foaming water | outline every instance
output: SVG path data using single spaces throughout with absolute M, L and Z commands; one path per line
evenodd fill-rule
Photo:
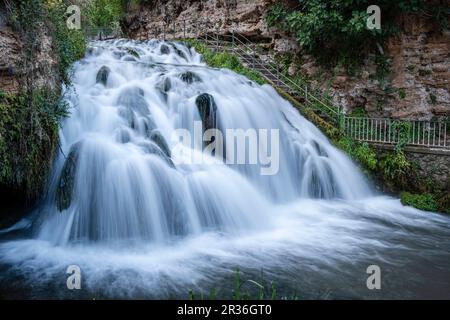
M 189 287 L 204 291 L 222 285 L 224 293 L 233 269 L 240 268 L 253 279 L 261 270 L 272 280 L 278 282 L 282 292 L 308 298 L 448 297 L 450 285 L 449 218 L 404 207 L 397 200 L 375 195 L 356 166 L 341 152 L 332 146 L 324 135 L 267 85 L 260 86 L 228 70 L 209 69 L 196 52 L 183 44 L 155 41 L 141 42 L 118 40 L 92 43 L 85 58 L 74 65 L 74 87 L 66 95 L 72 114 L 64 123 L 60 134 L 61 151 L 56 160 L 47 194 L 40 208 L 33 213 L 31 225 L 24 222 L 8 231 L 26 228 L 29 238 L 10 240 L 0 243 L 1 284 L 8 288 L 8 280 L 15 279 L 26 289 L 16 295 L 28 297 L 140 297 L 160 298 L 186 297 Z M 274 175 L 260 175 L 261 165 L 230 165 L 218 160 L 213 164 L 178 164 L 180 155 L 173 152 L 182 143 L 172 138 L 175 130 L 181 127 L 194 134 L 194 121 L 205 121 L 198 105 L 199 96 L 207 97 L 216 129 L 279 129 L 279 172 Z M 379 265 L 388 280 L 383 282 L 385 289 L 375 293 L 366 288 L 366 267 L 372 264 Z M 65 270 L 72 263 L 82 268 L 84 290 L 77 293 L 67 292 Z M 199 151 L 198 146 L 181 146 Z

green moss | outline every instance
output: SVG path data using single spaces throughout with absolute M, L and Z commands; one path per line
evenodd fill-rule
M 433 105 L 437 103 L 437 99 L 436 95 L 435 95 L 432 93 L 429 94 L 430 100 Z
M 33 93 L 31 97 L 26 92 L 15 95 L 4 95 L 0 100 L 0 184 L 15 190 L 22 190 L 30 200 L 38 195 L 46 181 L 47 173 L 51 164 L 53 154 L 57 144 L 59 119 L 66 114 L 66 106 L 59 100 L 59 94 L 44 90 L 38 90 Z
M 398 94 L 400 99 L 402 99 L 402 100 L 406 98 L 406 93 L 404 89 L 402 88 L 398 90 Z
M 411 206 L 421 210 L 430 211 L 436 211 L 438 210 L 438 206 L 436 202 L 431 194 L 414 194 L 407 192 L 402 192 L 400 195 L 401 200 L 402 204 L 409 206 Z
M 349 115 L 351 117 L 366 117 L 368 116 L 367 112 L 364 107 L 360 106 L 355 108 L 354 108 Z
M 71 75 L 69 71 L 72 64 L 83 57 L 86 49 L 86 38 L 84 34 L 81 30 L 72 30 L 67 28 L 66 21 L 66 10 L 68 5 L 65 0 L 61 2 L 56 2 L 47 6 L 49 20 L 51 21 L 51 27 L 55 44 L 56 53 L 59 59 L 59 66 L 60 76 L 64 83 L 69 84 Z
M 423 77 L 428 76 L 432 74 L 432 71 L 428 69 L 419 69 L 419 75 Z
M 367 142 L 361 142 L 355 141 L 348 137 L 343 136 L 339 140 L 335 141 L 336 146 L 348 154 L 356 161 L 361 164 L 364 170 L 368 173 L 373 172 L 377 167 L 378 162 L 377 157 L 375 151 L 371 148 Z
M 405 154 L 402 152 L 392 152 L 394 153 L 385 154 L 381 162 L 381 168 L 383 171 L 384 176 L 386 180 L 399 180 L 404 179 L 407 175 L 411 173 L 410 171 L 412 168 L 411 164 L 406 158 Z
M 245 76 L 251 80 L 259 84 L 267 83 L 263 77 L 257 72 L 243 66 L 239 60 L 236 56 L 227 52 L 215 52 L 207 48 L 204 44 L 194 41 L 189 41 L 190 44 L 202 55 L 205 62 L 210 66 L 216 68 L 224 68 L 229 69 L 235 72 Z

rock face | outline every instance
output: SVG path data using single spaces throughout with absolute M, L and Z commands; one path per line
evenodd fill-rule
M 302 61 L 301 65 L 291 65 L 288 72 L 292 75 L 300 73 L 309 78 L 314 86 L 328 92 L 336 104 L 342 105 L 347 112 L 357 107 L 363 107 L 370 116 L 393 117 L 393 118 L 427 120 L 437 117 L 450 115 L 450 32 L 441 32 L 434 19 L 424 14 L 407 15 L 399 18 L 400 34 L 388 41 L 385 51 L 390 65 L 390 72 L 384 84 L 374 76 L 377 72 L 377 66 L 374 62 L 373 56 L 366 59 L 361 72 L 353 76 L 339 70 L 329 71 L 318 66 L 313 56 L 303 55 L 300 47 L 292 36 L 274 29 L 268 29 L 265 22 L 267 11 L 276 0 L 192 0 L 188 1 L 178 0 L 156 0 L 150 5 L 135 8 L 128 14 L 125 24 L 130 37 L 161 38 L 164 30 L 166 34 L 166 39 L 186 37 L 194 37 L 201 32 L 228 34 L 235 31 L 274 50 L 275 54 L 289 54 L 296 53 Z
M 211 32 L 228 33 L 232 30 L 242 33 L 250 37 L 258 37 L 265 36 L 270 37 L 267 28 L 263 19 L 267 10 L 276 0 L 192 0 L 188 1 L 182 0 L 157 0 L 152 2 L 151 5 L 145 5 L 132 9 L 126 19 L 125 24 L 131 37 L 154 37 L 161 36 L 162 27 L 163 22 L 167 22 L 166 32 L 170 34 L 170 38 L 174 35 L 179 38 L 184 36 L 189 37 L 195 36 L 201 27 L 201 32 Z
M 352 77 L 345 73 L 341 73 L 335 76 L 331 86 L 330 92 L 335 102 L 341 104 L 348 111 L 356 107 L 363 107 L 369 115 L 402 119 L 431 120 L 436 117 L 450 116 L 450 32 L 441 32 L 434 22 L 429 18 L 420 15 L 400 16 L 399 21 L 402 31 L 398 36 L 389 39 L 385 53 L 388 57 L 389 66 L 389 74 L 384 85 L 381 85 L 379 80 L 370 77 L 376 74 L 377 67 L 371 58 L 367 59 L 360 74 Z M 312 64 L 305 67 L 305 73 L 315 74 L 314 70 L 310 69 L 316 66 Z
M 2 91 L 9 93 L 16 92 L 18 88 L 18 83 L 16 77 L 14 76 L 17 71 L 17 67 L 19 63 L 21 58 L 22 46 L 19 36 L 10 28 L 5 26 L 0 26 L 0 87 Z
M 15 93 L 23 86 L 22 82 L 25 75 L 29 76 L 30 71 L 26 72 L 23 70 L 24 52 L 22 43 L 20 38 L 20 34 L 5 24 L 5 22 L 2 17 L 0 20 L 0 89 L 5 92 L 10 93 Z M 27 66 L 28 70 L 32 67 L 33 73 L 33 79 L 30 79 L 36 88 L 45 87 L 50 89 L 54 89 L 58 87 L 60 81 L 59 77 L 58 60 L 53 49 L 53 41 L 50 35 L 50 31 L 44 24 L 38 35 L 39 41 L 39 46 L 36 51 L 37 52 L 31 66 Z M 3 12 L 0 12 L 1 17 Z

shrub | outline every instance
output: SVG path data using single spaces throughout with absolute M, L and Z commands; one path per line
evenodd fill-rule
M 406 158 L 404 152 L 400 151 L 385 155 L 381 162 L 381 168 L 383 169 L 383 173 L 386 180 L 395 181 L 399 181 L 404 180 L 409 173 L 412 168 L 411 164 Z
M 367 142 L 365 142 L 358 145 L 354 152 L 355 156 L 360 163 L 365 167 L 370 170 L 374 170 L 376 168 L 377 164 L 377 160 L 375 152 L 372 150 Z
M 355 141 L 348 137 L 343 137 L 335 144 L 341 149 L 351 156 L 355 160 L 362 165 L 364 169 L 371 171 L 375 170 L 378 162 L 375 151 L 370 147 L 368 143 L 364 142 L 363 143 Z
M 409 206 L 411 206 L 421 210 L 430 211 L 436 211 L 438 210 L 438 206 L 436 202 L 431 194 L 412 194 L 408 192 L 402 192 L 400 196 L 402 204 Z
M 369 0 L 340 0 L 334 1 L 312 0 L 298 0 L 298 5 L 294 9 L 285 7 L 280 1 L 270 9 L 266 19 L 268 26 L 276 26 L 295 35 L 298 41 L 307 52 L 315 55 L 321 62 L 335 64 L 339 61 L 346 61 L 345 65 L 362 62 L 363 54 L 368 48 L 374 49 L 388 37 L 398 30 L 394 19 L 402 12 L 416 12 L 423 7 L 424 0 L 410 0 L 394 1 L 386 0 L 378 1 L 377 5 L 381 8 L 383 23 L 381 30 L 369 30 L 366 26 L 368 15 L 366 11 L 368 6 L 374 3 Z
M 66 25 L 66 20 L 68 17 L 66 13 L 67 4 L 64 2 L 56 2 L 48 5 L 49 18 L 52 24 L 53 38 L 56 45 L 56 52 L 59 58 L 59 67 L 61 79 L 65 84 L 69 84 L 71 75 L 69 71 L 72 64 L 83 57 L 86 47 L 86 39 L 84 33 L 80 30 L 69 30 Z
M 216 68 L 226 68 L 245 76 L 259 84 L 263 84 L 266 83 L 265 79 L 257 72 L 243 66 L 239 60 L 236 56 L 227 52 L 221 52 L 217 53 L 207 48 L 204 44 L 193 41 L 190 41 L 191 45 L 196 49 L 198 53 L 202 54 L 204 61 L 210 66 Z
M 123 7 L 127 5 L 120 0 L 92 0 L 87 3 L 84 10 L 86 22 L 89 27 L 96 29 L 96 28 L 113 29 L 117 27 L 121 18 L 123 14 Z

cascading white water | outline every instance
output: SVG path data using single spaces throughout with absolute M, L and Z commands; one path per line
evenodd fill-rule
M 208 68 L 197 53 L 183 44 L 155 41 L 140 42 L 124 40 L 92 42 L 88 55 L 74 66 L 73 89 L 66 93 L 71 113 L 61 128 L 61 151 L 55 163 L 47 194 L 33 221 L 33 239 L 0 243 L 0 262 L 35 272 L 48 283 L 50 275 L 72 263 L 80 264 L 88 273 L 85 278 L 92 290 L 112 272 L 115 278 L 113 288 L 104 289 L 104 295 L 148 296 L 150 288 L 158 288 L 157 297 L 186 292 L 185 284 L 214 278 L 214 271 L 240 266 L 249 269 L 265 268 L 274 273 L 297 274 L 295 264 L 304 274 L 301 285 L 313 292 L 308 276 L 322 268 L 327 281 L 333 281 L 332 272 L 348 268 L 342 278 L 351 283 L 347 272 L 359 264 L 363 268 L 374 262 L 369 257 L 378 257 L 391 268 L 404 253 L 412 248 L 427 250 L 433 266 L 440 270 L 449 257 L 448 245 L 443 247 L 439 240 L 448 236 L 448 218 L 402 207 L 397 200 L 375 196 L 359 170 L 345 155 L 330 144 L 322 133 L 302 116 L 269 85 L 260 86 L 231 71 Z M 173 152 L 182 143 L 173 139 L 174 130 L 183 128 L 194 134 L 193 122 L 202 120 L 198 105 L 198 97 L 206 97 L 217 129 L 279 129 L 279 172 L 273 175 L 260 175 L 261 165 L 231 165 L 217 160 L 212 164 L 180 163 L 181 154 Z M 364 295 L 362 289 L 338 291 L 341 296 Z M 430 238 L 425 246 L 417 235 L 421 232 Z M 399 243 L 400 237 L 408 237 L 411 245 Z M 138 275 L 136 279 L 128 275 L 129 269 Z M 28 277 L 36 280 L 36 275 L 27 272 Z M 395 248 L 396 255 L 385 250 Z M 414 272 L 409 271 L 408 277 L 415 277 Z
M 93 44 L 89 55 L 75 66 L 74 93 L 67 98 L 72 108 L 72 115 L 64 124 L 61 136 L 63 150 L 55 170 L 54 182 L 50 188 L 47 212 L 39 237 L 61 245 L 73 240 L 98 240 L 145 239 L 161 243 L 168 242 L 176 236 L 199 233 L 209 230 L 221 230 L 232 232 L 262 227 L 270 218 L 272 206 L 302 198 L 330 198 L 357 199 L 371 194 L 359 171 L 341 152 L 337 151 L 317 129 L 302 117 L 268 85 L 260 86 L 230 71 L 207 68 L 195 51 L 179 44 L 153 41 L 143 44 L 120 40 Z M 195 99 L 205 93 L 211 95 L 217 106 L 217 128 L 224 132 L 228 129 L 280 129 L 279 172 L 274 175 L 260 175 L 260 165 L 195 164 L 175 166 L 169 157 L 173 156 L 155 143 L 154 134 L 172 149 L 178 142 L 171 138 L 175 129 L 186 128 L 194 135 L 194 120 L 201 120 Z M 67 205 L 61 210 L 57 205 L 59 192 L 63 192 Z M 61 184 L 71 184 L 61 191 Z

